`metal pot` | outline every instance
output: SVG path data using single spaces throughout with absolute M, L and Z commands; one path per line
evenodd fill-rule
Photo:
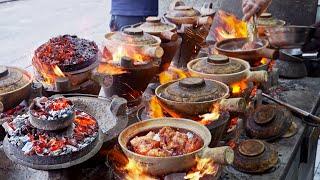
M 201 13 L 197 10 L 190 6 L 186 6 L 182 1 L 173 1 L 170 5 L 170 7 L 169 11 L 165 14 L 165 18 L 169 20 L 171 22 L 177 25 L 188 24 L 198 24 L 200 25 L 211 24 L 213 19 L 211 18 L 213 17 L 207 16 L 201 17 Z
M 266 36 L 265 35 L 266 31 L 264 30 L 269 27 L 280 27 L 284 26 L 286 22 L 282 20 L 276 19 L 273 17 L 271 13 L 263 13 L 256 19 L 258 33 L 260 37 Z
M 219 81 L 229 85 L 233 83 L 242 81 L 247 79 L 248 81 L 265 82 L 267 81 L 268 75 L 266 71 L 250 71 L 250 67 L 249 63 L 241 59 L 228 57 L 223 55 L 209 55 L 211 56 L 195 59 L 189 62 L 187 66 L 191 76 L 211 79 Z
M 152 119 L 144 121 L 139 122 L 131 125 L 121 132 L 119 136 L 118 141 L 123 151 L 129 159 L 132 159 L 142 164 L 146 173 L 153 175 L 163 175 L 168 174 L 174 172 L 180 172 L 184 170 L 188 170 L 196 164 L 196 157 L 205 158 L 211 158 L 214 162 L 225 165 L 233 163 L 233 150 L 229 147 L 207 148 L 211 140 L 211 135 L 209 130 L 205 126 L 201 124 L 191 120 L 170 118 L 160 118 L 158 119 Z M 161 128 L 166 126 L 176 128 L 181 128 L 192 132 L 198 135 L 203 140 L 204 144 L 202 148 L 193 152 L 186 154 L 177 156 L 165 157 L 154 157 L 141 155 L 133 152 L 129 150 L 127 146 L 129 141 L 141 132 L 145 132 L 149 130 Z
M 168 108 L 185 115 L 189 115 L 193 116 L 203 114 L 210 112 L 214 103 L 220 103 L 220 107 L 229 106 L 229 104 L 233 104 L 236 111 L 243 111 L 245 108 L 245 100 L 241 98 L 225 99 L 229 97 L 229 90 L 228 86 L 218 81 L 192 77 L 194 78 L 186 78 L 181 80 L 175 81 L 170 82 L 159 86 L 155 91 L 157 97 L 161 104 Z
M 276 59 L 279 53 L 275 50 L 267 48 L 269 44 L 267 40 L 261 39 L 256 40 L 254 49 L 243 49 L 243 47 L 247 42 L 248 44 L 248 39 L 246 38 L 232 38 L 230 39 L 226 39 L 216 43 L 215 46 L 215 51 L 216 49 L 219 54 L 227 55 L 225 56 L 239 58 L 248 61 L 252 66 L 256 63 L 261 61 L 261 57 L 262 58 Z
M 26 71 L 19 68 L 15 67 L 0 66 L 0 112 L 7 110 L 16 106 L 24 100 L 28 98 L 31 92 L 32 75 Z
M 271 46 L 275 48 L 283 49 L 300 48 L 306 43 L 311 40 L 316 29 L 314 27 L 304 26 L 286 26 L 282 27 L 276 26 L 278 27 L 267 27 L 266 30 L 266 35 L 268 39 Z

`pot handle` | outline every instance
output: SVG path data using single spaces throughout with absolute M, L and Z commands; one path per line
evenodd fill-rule
M 263 57 L 271 59 L 278 59 L 279 57 L 279 50 L 267 48 L 265 48 L 257 52 L 260 57 Z
M 199 17 L 197 21 L 197 24 L 200 25 L 211 25 L 213 21 L 213 18 L 210 16 L 205 16 L 203 17 Z
M 174 10 L 174 8 L 178 6 L 182 6 L 186 4 L 182 1 L 180 0 L 174 0 L 170 3 L 169 8 L 170 11 Z
M 110 140 L 118 136 L 121 131 L 126 127 L 128 123 L 127 110 L 127 101 L 123 98 L 121 98 L 117 96 L 113 96 L 110 105 L 110 109 L 109 109 L 114 119 L 115 118 L 116 120 L 116 124 L 112 129 L 108 130 L 108 134 L 102 133 L 104 135 L 103 140 L 105 142 Z
M 219 104 L 220 104 L 220 108 L 223 110 L 234 112 L 245 112 L 246 108 L 246 103 L 244 98 L 230 98 L 228 99 L 222 99 Z
M 221 146 L 223 147 L 210 148 L 206 148 L 202 151 L 201 158 L 208 158 L 219 164 L 224 165 L 230 165 L 233 163 L 234 159 L 234 152 L 232 148 L 228 146 Z
M 164 39 L 171 41 L 176 41 L 178 38 L 178 34 L 174 32 L 168 31 L 163 31 L 165 32 L 161 32 L 160 36 L 163 40 Z
M 146 47 L 142 49 L 143 54 L 147 55 L 151 57 L 160 58 L 163 56 L 164 52 L 163 48 L 159 46 L 155 46 L 153 47 Z
M 248 81 L 252 82 L 256 82 L 263 83 L 268 81 L 268 72 L 264 70 L 259 70 L 261 71 L 250 71 L 248 78 Z

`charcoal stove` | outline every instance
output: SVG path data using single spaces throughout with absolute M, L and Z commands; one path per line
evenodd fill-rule
M 280 50 L 280 54 L 279 58 L 276 62 L 276 67 L 278 67 L 280 76 L 286 78 L 302 78 L 307 76 L 314 77 L 319 77 L 320 75 L 318 70 L 316 69 L 319 67 L 320 61 L 320 57 L 317 52 L 311 53 L 306 53 L 302 52 L 299 48 L 297 49 L 284 49 Z
M 35 70 L 34 74 L 37 80 L 42 83 L 44 90 L 44 95 L 50 96 L 55 94 L 64 93 L 74 93 L 93 94 L 98 95 L 100 88 L 99 84 L 91 80 L 91 71 L 97 66 L 100 58 L 100 53 L 98 47 L 93 41 L 89 41 L 85 39 L 81 39 L 76 36 L 64 35 L 62 36 L 54 37 L 47 42 L 36 49 L 32 60 L 32 64 Z
M 10 123 L 5 123 L 5 127 L 9 133 L 5 138 L 3 145 L 4 151 L 9 158 L 16 163 L 36 169 L 41 169 L 45 170 L 66 168 L 84 162 L 96 154 L 100 149 L 103 143 L 109 141 L 117 135 L 127 124 L 126 105 L 126 100 L 116 97 L 111 100 L 106 100 L 83 96 L 75 96 L 69 98 L 74 105 L 76 110 L 76 115 L 72 125 L 63 130 L 49 131 L 38 130 L 28 124 L 29 122 L 29 115 L 25 114 L 18 117 Z M 22 141 L 23 148 L 21 150 L 20 140 L 15 138 L 19 134 L 28 132 L 28 128 L 36 141 Z M 19 124 L 22 125 L 17 135 L 9 129 Z M 47 137 L 49 137 L 51 141 L 47 141 L 48 148 L 42 149 L 40 147 L 44 140 L 48 140 Z M 84 129 L 88 136 L 81 138 L 84 134 Z M 61 147 L 58 145 L 63 145 L 64 143 L 69 145 Z M 88 112 L 95 115 L 92 116 L 84 112 Z M 85 128 L 88 126 L 93 127 L 94 128 Z M 37 140 L 36 135 L 40 138 Z M 80 134 L 76 132 L 81 132 Z

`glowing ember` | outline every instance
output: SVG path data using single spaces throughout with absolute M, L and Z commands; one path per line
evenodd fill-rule
M 246 83 L 249 83 L 245 80 L 242 80 L 242 81 L 234 83 L 230 85 L 231 89 L 233 95 L 238 95 L 242 93 L 246 88 L 247 90 L 248 84 Z
M 198 180 L 203 177 L 207 175 L 215 175 L 218 171 L 219 165 L 214 163 L 211 159 L 205 158 L 199 158 L 197 157 L 196 159 L 197 163 L 196 167 L 195 167 L 189 172 L 188 172 L 187 176 L 184 177 L 184 179 L 194 180 Z
M 127 71 L 120 67 L 112 64 L 106 63 L 100 63 L 97 69 L 98 72 L 104 74 L 113 75 L 117 75 L 127 73 Z
M 200 123 L 206 125 L 212 123 L 214 121 L 219 119 L 220 115 L 220 107 L 219 103 L 215 103 L 213 106 L 211 113 L 204 114 L 199 116 L 199 117 L 203 119 L 200 120 Z
M 262 58 L 260 62 L 260 63 L 264 65 L 268 63 L 268 59 L 266 58 Z
M 215 37 L 216 41 L 220 41 L 225 39 L 236 38 L 241 38 L 246 37 L 248 36 L 247 29 L 247 24 L 243 21 L 240 20 L 235 16 L 226 12 L 219 10 L 215 16 L 215 22 L 213 25 L 214 28 L 213 35 Z
M 169 69 L 168 70 L 163 72 L 159 74 L 159 78 L 160 84 L 164 84 L 172 81 L 182 79 L 188 77 L 190 77 L 189 73 L 181 69 L 173 67 L 169 67 Z

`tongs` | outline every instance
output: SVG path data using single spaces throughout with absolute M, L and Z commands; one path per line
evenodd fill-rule
M 253 16 L 247 24 L 247 29 L 249 42 L 255 42 L 258 38 L 258 34 L 256 22 L 257 17 L 258 16 L 254 15 Z
M 263 93 L 261 94 L 265 97 L 277 103 L 286 107 L 293 112 L 303 117 L 302 119 L 306 124 L 311 126 L 318 127 L 320 126 L 320 117 L 314 115 L 318 108 L 320 104 L 320 91 L 316 100 L 316 102 L 313 107 L 310 113 L 299 108 L 284 102 L 280 100 L 274 98 L 267 94 Z

